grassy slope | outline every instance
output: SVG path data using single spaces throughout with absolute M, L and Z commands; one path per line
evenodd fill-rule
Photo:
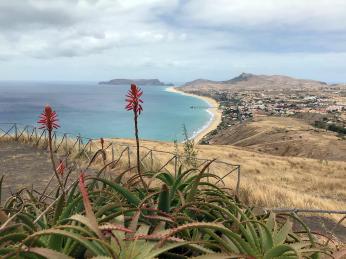
M 286 207 L 309 208 L 315 208 L 335 210 L 343 210 L 346 206 L 346 162 L 342 161 L 325 161 L 317 159 L 294 157 L 284 157 L 267 154 L 260 152 L 245 150 L 239 147 L 220 145 L 204 145 L 198 147 L 200 157 L 209 158 L 217 158 L 221 160 L 241 165 L 241 195 L 242 199 L 250 204 L 268 207 Z M 141 141 L 142 145 L 148 147 L 160 150 L 170 151 L 174 151 L 174 147 L 173 143 L 153 141 Z M 231 187 L 235 186 L 235 177 L 228 177 L 226 181 L 227 186 Z M 226 167 L 214 168 L 223 176 L 226 172 Z M 133 140 L 123 140 L 117 139 L 116 141 L 121 143 L 134 144 Z M 339 216 L 333 216 L 338 220 Z M 160 159 L 165 159 L 161 155 Z M 171 156 L 167 155 L 167 159 Z
M 343 210 L 346 206 L 346 162 L 342 161 L 329 161 L 316 159 L 296 157 L 285 157 L 272 155 L 256 151 L 246 150 L 243 148 L 226 145 L 203 145 L 198 147 L 198 157 L 211 159 L 216 158 L 223 161 L 241 165 L 241 199 L 249 204 L 267 207 L 281 207 L 314 208 L 336 210 Z M 173 143 L 154 141 L 147 141 L 143 140 L 140 145 L 154 149 L 174 152 L 175 148 Z M 215 165 L 210 169 L 222 176 L 228 172 L 229 167 Z M 172 157 L 170 154 L 154 154 L 155 164 L 159 159 L 163 163 Z M 226 177 L 225 183 L 229 188 L 235 187 L 236 177 Z M 114 139 L 113 142 L 118 143 L 134 145 L 134 140 L 120 139 Z M 120 154 L 121 148 L 115 150 L 115 158 Z M 142 148 L 142 158 L 147 151 Z M 100 143 L 94 143 L 94 150 Z M 127 160 L 123 160 L 125 168 L 127 164 Z M 332 216 L 337 220 L 341 216 Z M 110 157 L 110 149 L 108 149 L 108 157 Z M 181 143 L 178 149 L 182 150 Z M 161 166 L 157 164 L 157 169 Z
M 302 120 L 284 117 L 276 117 L 258 116 L 251 122 L 246 122 L 240 125 L 219 132 L 210 142 L 210 144 L 216 144 L 233 145 L 241 147 L 245 147 L 252 150 L 283 156 L 295 156 L 318 159 L 346 161 L 346 140 L 343 140 L 334 133 L 314 128 Z

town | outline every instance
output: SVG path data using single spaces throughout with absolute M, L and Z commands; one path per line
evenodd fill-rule
M 210 135 L 216 134 L 219 129 L 226 129 L 234 125 L 250 120 L 255 116 L 288 116 L 303 119 L 313 126 L 336 132 L 342 134 L 346 134 L 346 91 L 342 88 L 333 86 L 322 89 L 279 89 L 275 90 L 259 89 L 244 90 L 234 89 L 211 89 L 207 91 L 196 91 L 193 93 L 210 97 L 218 101 L 222 112 L 222 122 L 215 131 L 210 133 Z

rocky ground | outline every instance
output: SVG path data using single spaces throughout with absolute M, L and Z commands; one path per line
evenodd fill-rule
M 41 150 L 36 149 L 29 145 L 13 142 L 0 142 L 0 175 L 4 175 L 3 190 L 5 198 L 11 192 L 13 193 L 25 187 L 30 188 L 33 186 L 36 187 L 44 185 L 49 179 L 52 174 L 52 167 L 47 153 Z
M 0 142 L 0 176 L 4 176 L 2 187 L 2 193 L 1 200 L 4 201 L 11 193 L 15 193 L 25 188 L 29 190 L 34 189 L 42 191 L 53 175 L 52 167 L 48 153 L 44 150 L 33 147 L 33 145 L 14 142 L 9 142 Z M 55 179 L 54 177 L 51 186 L 55 186 Z M 50 187 L 48 191 L 52 191 Z

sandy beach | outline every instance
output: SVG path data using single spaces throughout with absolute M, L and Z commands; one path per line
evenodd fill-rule
M 175 87 L 170 87 L 166 89 L 166 90 L 170 92 L 182 94 L 182 95 L 193 96 L 197 98 L 201 99 L 207 102 L 211 108 L 210 108 L 206 110 L 212 114 L 212 118 L 211 119 L 200 132 L 197 133 L 193 138 L 197 144 L 206 134 L 207 134 L 213 130 L 217 128 L 217 127 L 221 122 L 222 117 L 222 113 L 219 109 L 219 103 L 215 100 L 211 98 L 197 95 L 183 92 L 179 90 Z

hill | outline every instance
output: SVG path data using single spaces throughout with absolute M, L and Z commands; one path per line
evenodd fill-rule
M 260 116 L 256 116 L 252 121 L 248 121 L 219 131 L 214 135 L 208 138 L 209 144 L 218 145 L 231 145 L 245 148 L 250 150 L 283 156 L 293 156 L 310 158 L 328 160 L 335 160 L 346 161 L 346 140 L 340 138 L 334 133 L 312 127 L 308 123 L 301 119 L 282 117 Z
M 280 75 L 256 75 L 248 73 L 243 73 L 238 76 L 234 78 L 228 80 L 222 81 L 213 81 L 204 79 L 200 79 L 185 83 L 180 89 L 184 91 L 191 92 L 202 90 L 208 90 L 215 89 L 213 90 L 236 89 L 250 90 L 259 89 L 263 90 L 284 89 L 288 89 L 292 90 L 297 89 L 303 90 L 304 89 L 315 90 L 322 89 L 327 87 L 332 88 L 336 88 L 341 87 L 345 89 L 346 85 L 342 84 L 328 84 L 324 82 L 314 80 L 298 79 L 286 76 Z
M 206 84 L 222 84 L 222 82 L 215 81 L 206 79 L 197 79 L 192 81 L 191 81 L 184 84 L 183 87 L 194 86 L 198 86 Z

